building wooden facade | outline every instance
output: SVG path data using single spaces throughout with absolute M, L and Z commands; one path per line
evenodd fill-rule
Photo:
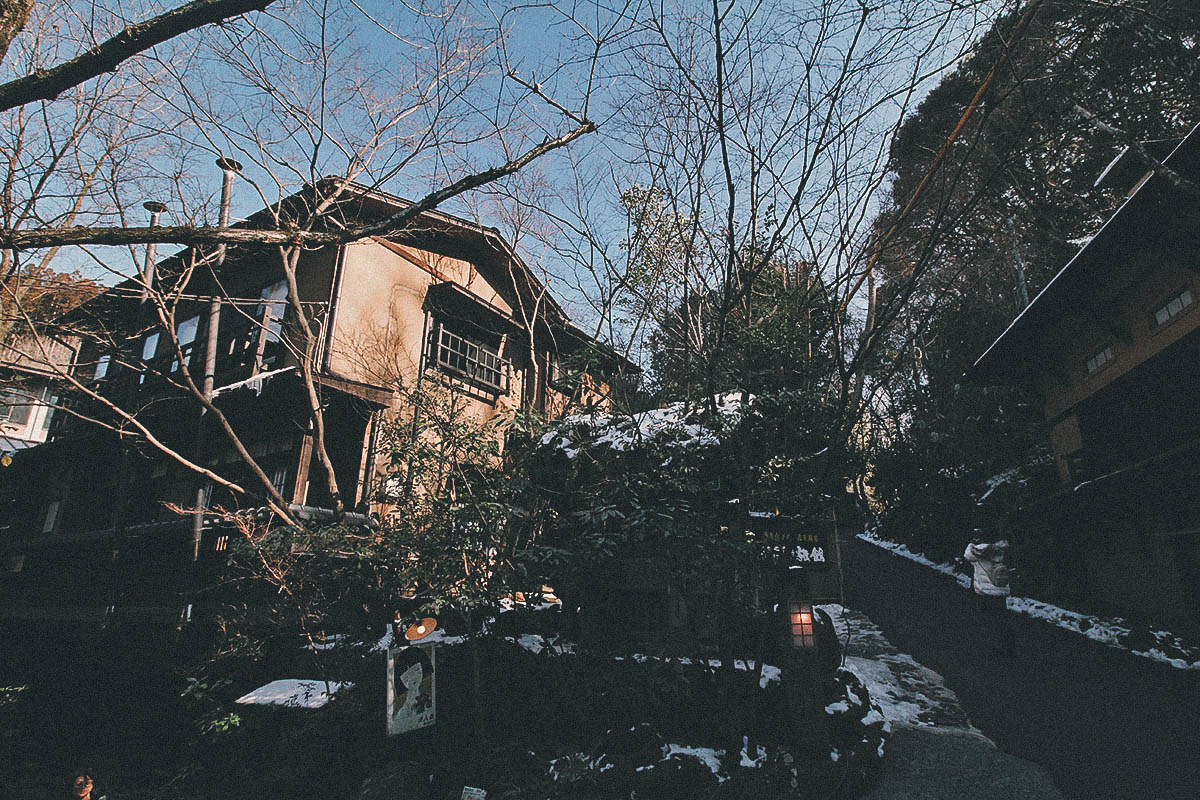
M 58 399 L 58 390 L 54 384 L 54 367 L 66 367 L 72 363 L 76 354 L 77 342 L 48 339 L 37 340 L 27 336 L 15 336 L 6 346 L 0 347 L 0 455 L 11 456 L 17 451 L 46 442 Z
M 456 392 L 480 421 L 517 407 L 557 415 L 573 404 L 602 408 L 610 402 L 609 378 L 632 365 L 579 330 L 497 231 L 439 212 L 426 212 L 404 236 L 371 238 L 304 252 L 296 268 L 297 288 L 315 340 L 309 360 L 324 412 L 326 446 L 344 505 L 356 521 L 387 509 L 378 501 L 380 426 L 405 411 L 405 392 L 433 380 Z M 70 323 L 99 333 L 82 344 L 73 368 L 78 379 L 124 408 L 134 409 L 167 447 L 252 491 L 260 482 L 210 415 L 201 415 L 198 402 L 178 387 L 182 358 L 199 384 L 212 350 L 214 399 L 257 464 L 300 518 L 332 517 L 328 482 L 313 452 L 313 429 L 299 353 L 305 349 L 277 250 L 230 247 L 221 266 L 191 273 L 176 310 L 172 338 L 130 280 L 71 312 Z M 4 479 L 0 615 L 42 619 L 100 620 L 115 613 L 165 617 L 180 615 L 179 576 L 193 560 L 220 561 L 229 532 L 215 515 L 181 514 L 179 508 L 244 509 L 265 506 L 264 497 L 232 494 L 172 460 L 137 436 L 123 438 L 73 416 L 55 425 L 49 442 L 22 453 Z M 378 219 L 407 207 L 406 200 L 356 186 L 339 213 L 351 219 Z M 185 251 L 156 267 L 163 285 L 183 275 L 192 253 Z M 75 414 L 104 417 L 103 402 L 76 396 Z
M 1025 384 L 1042 399 L 1063 493 L 1028 510 L 1020 524 L 1039 543 L 1067 597 L 1077 596 L 1092 605 L 1194 629 L 1200 628 L 1200 428 L 1200 396 L 1195 375 L 1200 362 L 1200 214 L 1200 128 L 1168 150 L 1164 165 L 1184 182 L 1137 167 L 1134 186 L 1120 208 L 978 360 L 969 375 L 976 381 Z M 1105 181 L 1131 169 L 1132 154 L 1126 152 L 1101 178 Z

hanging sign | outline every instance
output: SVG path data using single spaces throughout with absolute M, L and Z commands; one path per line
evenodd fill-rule
M 757 546 L 762 559 L 790 570 L 823 571 L 832 566 L 838 556 L 832 540 L 833 526 L 823 525 L 802 525 L 800 521 L 792 517 L 753 512 L 744 520 L 746 538 Z
M 389 735 L 397 735 L 434 725 L 436 718 L 435 693 L 436 649 L 434 645 L 412 645 L 388 649 L 387 662 L 387 731 Z

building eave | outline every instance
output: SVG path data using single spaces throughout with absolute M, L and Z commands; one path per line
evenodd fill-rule
M 1167 183 L 1165 178 L 1155 175 L 1139 184 L 1097 231 L 1006 328 L 968 370 L 965 377 L 977 383 L 1019 382 L 1029 377 L 1033 365 L 1024 348 L 1036 339 L 1036 334 L 1051 321 L 1062 303 L 1076 296 L 1086 281 L 1094 283 L 1097 276 L 1095 270 L 1112 264 L 1111 251 L 1127 240 L 1123 232 L 1134 217 Z M 1179 164 L 1182 155 L 1196 149 L 1200 142 L 1200 125 L 1196 125 L 1163 162 L 1168 166 Z

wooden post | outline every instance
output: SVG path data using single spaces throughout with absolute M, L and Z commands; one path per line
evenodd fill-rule
M 313 447 L 313 438 L 311 433 L 305 433 L 302 438 L 300 451 L 297 465 L 296 478 L 292 494 L 292 503 L 299 505 L 304 505 L 307 498 L 307 492 Z
M 221 301 L 219 296 L 214 295 L 210 302 L 202 391 L 206 399 L 211 400 L 214 390 Z M 203 529 L 206 479 L 201 478 L 198 483 L 192 521 L 192 563 L 198 562 L 201 548 Z M 202 407 L 198 424 L 196 440 L 196 458 L 198 463 L 202 463 L 204 443 L 204 423 L 207 409 Z

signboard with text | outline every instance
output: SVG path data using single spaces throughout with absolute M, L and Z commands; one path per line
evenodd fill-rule
M 836 522 L 832 517 L 804 520 L 798 518 L 759 512 L 750 512 L 731 522 L 734 531 L 740 528 L 747 541 L 756 548 L 761 564 L 772 572 L 783 573 L 804 573 L 813 602 L 840 602 L 841 596 L 839 555 Z

